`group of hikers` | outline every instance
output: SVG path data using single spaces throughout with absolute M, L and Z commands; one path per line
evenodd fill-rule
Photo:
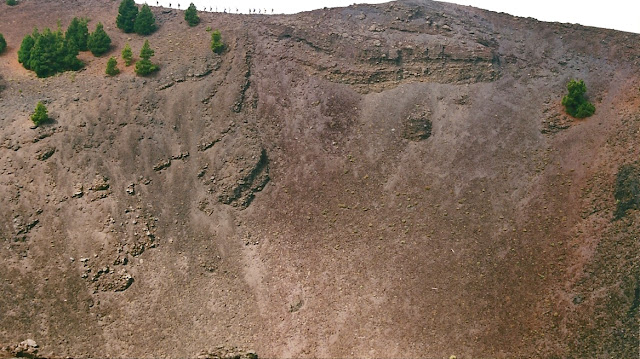
M 249 8 L 248 13 L 251 14 L 251 13 L 255 14 L 257 10 L 258 15 L 259 14 L 266 14 L 268 13 L 266 7 L 265 9 L 261 9 Z M 232 12 L 232 8 L 226 8 L 226 6 L 223 10 L 224 14 L 225 13 L 229 12 L 230 14 Z M 208 11 L 212 12 L 214 11 L 214 7 L 210 5 Z M 239 9 L 235 7 L 235 13 L 239 13 Z M 172 3 L 170 2 L 169 1 L 168 6 L 170 8 L 172 7 Z M 207 6 L 203 7 L 203 11 L 207 11 Z M 159 6 L 159 0 L 157 0 L 155 5 Z M 273 14 L 275 9 L 271 8 L 271 14 Z M 178 3 L 176 8 L 180 9 L 180 4 Z M 216 5 L 215 10 L 215 12 L 218 12 L 218 8 Z

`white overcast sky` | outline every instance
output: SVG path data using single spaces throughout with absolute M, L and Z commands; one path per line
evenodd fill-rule
M 565 22 L 614 29 L 631 32 L 640 33 L 640 0 L 476 0 L 451 0 L 450 2 L 526 17 L 531 17 L 544 21 L 552 21 Z M 293 13 L 328 7 L 334 7 L 347 6 L 353 4 L 355 0 L 211 0 L 146 0 L 151 5 L 156 5 L 156 1 L 161 5 L 168 8 L 170 2 L 172 7 L 176 9 L 179 3 L 182 10 L 192 1 L 200 11 L 205 7 L 220 11 L 235 12 L 247 13 L 250 9 L 260 9 L 262 14 L 266 10 L 267 14 L 276 13 Z M 380 3 L 387 2 L 386 0 L 367 0 L 366 3 Z M 144 3 L 145 0 L 135 0 L 139 3 Z

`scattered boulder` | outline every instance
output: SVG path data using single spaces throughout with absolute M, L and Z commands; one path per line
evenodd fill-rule
M 557 113 L 542 121 L 543 128 L 541 129 L 541 133 L 546 134 L 554 134 L 566 129 L 570 128 L 573 122 L 573 120 L 567 116 L 559 113 Z
M 403 137 L 411 141 L 419 141 L 424 140 L 430 137 L 432 133 L 432 123 L 430 119 L 430 112 L 426 111 L 420 111 L 422 112 L 413 113 L 408 116 L 404 122 L 404 126 Z
M 167 159 L 167 160 L 159 162 L 153 168 L 154 171 L 160 171 L 163 169 L 170 167 L 171 163 L 171 159 Z
M 197 356 L 198 359 L 258 359 L 257 354 L 252 351 L 247 351 L 241 350 L 235 347 L 218 346 L 215 350 L 204 350 L 200 352 Z
M 135 185 L 134 183 L 130 183 L 126 188 L 125 190 L 127 194 L 132 195 L 136 194 L 135 193 Z
M 0 352 L 0 356 L 4 352 L 9 354 L 11 357 L 22 358 L 29 358 L 33 359 L 42 357 L 38 355 L 38 351 L 39 345 L 32 339 L 27 339 L 14 346 L 10 346 L 4 347 Z
M 72 197 L 75 198 L 81 198 L 84 194 L 84 187 L 82 183 L 76 183 L 73 188 L 73 192 Z
M 93 191 L 103 191 L 108 190 L 110 186 L 109 184 L 109 180 L 106 176 L 97 175 L 90 189 Z
M 56 149 L 55 147 L 47 147 L 38 153 L 37 158 L 38 160 L 43 161 L 47 160 L 49 158 L 55 153 Z
M 574 297 L 573 300 L 572 300 L 575 305 L 577 305 L 583 302 L 584 300 L 584 296 L 580 294 Z
M 13 219 L 13 227 L 14 231 L 13 242 L 24 242 L 27 240 L 29 232 L 39 223 L 39 219 L 30 217 L 26 218 L 20 215 L 16 215 Z
M 134 280 L 132 276 L 128 273 L 125 271 L 118 276 L 114 284 L 114 291 L 117 292 L 123 291 L 130 287 Z
M 85 275 L 81 276 L 95 283 L 95 289 L 105 292 L 109 291 L 118 292 L 124 291 L 130 287 L 134 281 L 134 278 L 124 269 L 117 273 L 113 269 L 108 266 L 105 266 L 96 271 L 91 278 L 88 274 L 93 271 L 85 269 Z
M 175 84 L 175 81 L 171 80 L 171 81 L 165 83 L 156 88 L 156 91 L 160 91 L 171 87 Z
M 185 152 L 177 155 L 172 156 L 171 159 L 172 160 L 186 159 L 187 158 L 190 156 L 189 152 Z
M 376 24 L 372 24 L 368 29 L 368 31 L 373 32 L 381 32 L 385 31 L 385 28 L 383 26 Z

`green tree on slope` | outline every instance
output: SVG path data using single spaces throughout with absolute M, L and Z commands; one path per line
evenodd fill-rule
M 96 56 L 100 56 L 108 51 L 111 45 L 111 40 L 104 30 L 102 23 L 98 23 L 94 32 L 90 34 L 87 42 L 89 50 Z
M 144 4 L 140 11 L 137 15 L 134 25 L 134 29 L 137 34 L 144 35 L 148 35 L 154 32 L 156 29 L 155 19 L 148 5 Z
M 577 81 L 572 79 L 567 86 L 569 92 L 568 95 L 564 96 L 562 100 L 562 105 L 564 105 L 567 112 L 570 115 L 577 118 L 584 118 L 593 115 L 596 107 L 585 98 L 586 86 L 582 80 Z
M 195 26 L 200 23 L 200 19 L 198 15 L 197 16 L 197 11 L 195 6 L 192 2 L 185 12 L 185 20 L 188 24 L 190 26 Z
M 130 43 L 127 43 L 122 51 L 121 55 L 124 61 L 126 66 L 130 66 L 132 62 L 132 50 L 129 44 Z
M 76 47 L 80 51 L 87 51 L 87 42 L 89 34 L 87 23 L 87 19 L 79 19 L 76 17 L 74 17 L 67 29 L 65 36 L 66 41 L 71 45 Z
M 1 53 L 6 49 L 7 45 L 6 41 L 3 35 L 0 32 L 0 53 Z
M 48 120 L 48 112 L 46 108 L 43 103 L 39 101 L 36 106 L 34 113 L 32 113 L 31 117 L 30 117 L 36 127 Z
M 224 50 L 225 46 L 221 39 L 221 34 L 219 30 L 216 30 L 211 33 L 211 48 L 214 53 L 221 54 Z
M 105 73 L 110 76 L 114 76 L 118 74 L 120 71 L 117 67 L 117 61 L 115 57 L 110 57 L 108 61 L 107 60 L 107 65 Z
M 134 32 L 134 26 L 136 18 L 138 14 L 138 8 L 134 1 L 135 0 L 122 0 L 119 7 L 119 11 L 118 15 L 116 19 L 116 24 L 118 28 L 122 29 L 125 33 L 129 33 Z
M 141 60 L 137 61 L 135 65 L 135 70 L 136 74 L 143 76 L 147 75 L 158 70 L 158 66 L 151 63 L 150 58 L 154 55 L 154 51 L 150 47 L 148 40 L 146 40 L 141 50 L 140 56 Z

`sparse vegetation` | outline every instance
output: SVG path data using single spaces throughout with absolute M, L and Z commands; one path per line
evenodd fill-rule
M 137 34 L 144 35 L 148 35 L 152 33 L 156 30 L 155 18 L 151 11 L 150 7 L 146 4 L 144 4 L 141 9 L 138 13 L 134 25 L 134 30 Z
M 152 50 L 148 41 L 149 40 L 145 40 L 145 42 L 141 50 L 140 55 L 140 60 L 136 62 L 135 66 L 135 70 L 136 74 L 143 76 L 147 75 L 158 70 L 159 68 L 156 64 L 151 63 L 150 59 L 154 54 L 154 50 Z
M 79 19 L 75 16 L 66 30 L 65 37 L 70 46 L 75 46 L 78 51 L 88 51 L 87 42 L 89 36 L 88 25 L 87 27 L 88 19 Z
M 617 175 L 614 195 L 617 205 L 614 217 L 617 219 L 621 218 L 626 215 L 626 212 L 631 209 L 640 209 L 640 165 L 627 164 L 620 167 Z
M 42 102 L 39 101 L 36 106 L 34 113 L 31 115 L 31 119 L 35 126 L 38 126 L 48 120 L 48 112 L 45 106 Z
M 222 41 L 221 34 L 219 30 L 216 30 L 211 33 L 211 48 L 214 53 L 220 54 L 224 51 L 225 47 L 224 43 Z
M 569 94 L 563 97 L 562 102 L 568 114 L 577 118 L 585 118 L 595 114 L 595 106 L 585 98 L 586 86 L 582 80 L 577 81 L 572 79 L 567 86 Z
M 99 56 L 107 52 L 111 45 L 111 40 L 104 30 L 102 23 L 98 23 L 94 32 L 90 34 L 87 43 L 89 49 L 93 54 L 95 56 Z
M 118 28 L 122 29 L 125 33 L 129 33 L 134 32 L 134 26 L 136 18 L 138 14 L 138 8 L 134 1 L 135 0 L 122 0 L 119 7 L 119 12 L 116 20 L 116 24 Z
M 130 66 L 132 62 L 132 51 L 130 46 L 129 43 L 127 43 L 122 51 L 122 53 L 121 54 L 126 66 Z
M 197 15 L 197 11 L 195 6 L 192 2 L 185 12 L 185 21 L 187 22 L 189 26 L 195 26 L 199 24 L 200 20 L 199 16 Z
M 27 35 L 23 40 L 18 55 L 18 60 L 27 69 L 35 71 L 38 77 L 47 77 L 63 71 L 72 70 L 79 70 L 83 65 L 81 61 L 77 59 L 78 51 L 76 47 L 70 44 L 65 38 L 60 29 L 54 32 L 47 28 L 40 34 L 35 28 L 31 35 Z
M 106 74 L 110 76 L 114 76 L 118 74 L 120 71 L 117 67 L 117 61 L 115 57 L 110 57 L 108 61 L 107 60 Z
M 10 6 L 14 6 L 18 4 L 18 1 L 16 0 L 6 0 L 6 4 Z
M 6 41 L 3 35 L 0 32 L 0 54 L 6 49 L 7 45 Z

